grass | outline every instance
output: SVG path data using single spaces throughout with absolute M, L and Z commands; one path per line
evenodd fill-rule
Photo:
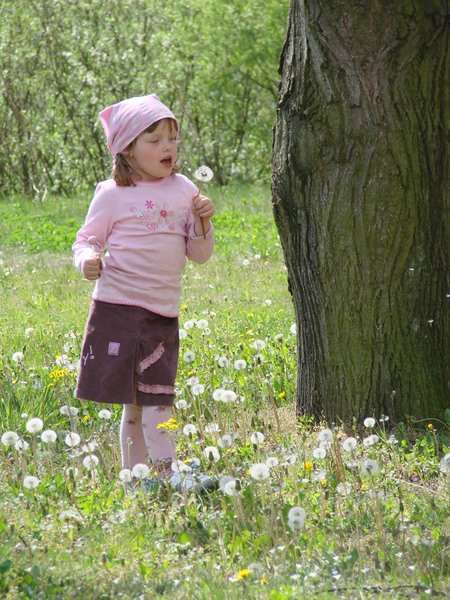
M 166 489 L 147 494 L 138 489 L 126 494 L 118 477 L 120 470 L 118 439 L 120 407 L 110 406 L 109 418 L 100 418 L 97 405 L 73 400 L 74 377 L 92 287 L 71 266 L 70 246 L 87 207 L 88 198 L 40 205 L 12 200 L 0 204 L 0 285 L 2 289 L 0 380 L 0 435 L 13 430 L 28 448 L 2 443 L 0 447 L 0 596 L 6 598 L 169 598 L 204 599 L 373 598 L 446 597 L 450 592 L 449 563 L 450 517 L 448 462 L 449 423 L 401 424 L 394 429 L 377 414 L 372 428 L 359 424 L 355 431 L 316 425 L 295 414 L 296 346 L 293 314 L 280 247 L 270 211 L 270 195 L 266 189 L 242 188 L 209 191 L 217 202 L 215 256 L 204 266 L 189 265 L 185 271 L 180 324 L 186 334 L 182 340 L 174 434 L 181 459 L 199 458 L 202 471 L 220 476 L 223 488 L 204 496 L 183 496 Z M 220 388 L 236 393 L 236 402 L 226 403 L 213 399 L 213 392 Z M 82 442 L 73 449 L 64 442 L 68 432 L 78 432 Z M 41 441 L 42 430 L 55 430 L 58 439 L 53 443 Z M 33 433 L 27 430 L 35 417 L 43 421 L 43 429 Z M 27 476 L 37 477 L 38 487 L 29 490 L 23 482 Z M 203 453 L 208 445 L 218 449 L 218 461 Z M 292 507 L 304 508 L 305 517 L 292 518 Z M 99 458 L 93 469 L 85 466 L 92 456 Z M 186 424 L 194 425 L 196 433 L 182 433 Z M 186 352 L 196 355 L 192 363 L 182 360 Z M 199 320 L 207 320 L 207 329 L 198 328 Z M 245 361 L 244 369 L 235 368 L 235 361 Z

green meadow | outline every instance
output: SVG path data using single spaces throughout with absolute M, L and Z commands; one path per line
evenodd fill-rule
M 123 487 L 118 434 L 122 408 L 77 401 L 73 396 L 81 343 L 93 284 L 82 279 L 71 263 L 71 244 L 88 208 L 89 194 L 68 200 L 51 198 L 39 204 L 16 198 L 0 202 L 0 337 L 0 597 L 9 600 L 31 598 L 134 599 L 175 598 L 182 599 L 417 598 L 450 596 L 450 411 L 440 420 L 416 422 L 413 417 L 394 425 L 387 415 L 366 415 L 365 422 L 351 425 L 314 423 L 295 411 L 296 361 L 296 327 L 281 248 L 271 213 L 270 189 L 249 186 L 207 189 L 216 204 L 216 249 L 213 258 L 203 266 L 188 264 L 184 272 L 180 325 L 181 346 L 176 405 L 166 433 L 175 437 L 180 462 L 199 461 L 201 471 L 217 477 L 219 488 L 207 494 L 182 493 L 165 487 L 147 491 L 144 480 L 129 491 Z

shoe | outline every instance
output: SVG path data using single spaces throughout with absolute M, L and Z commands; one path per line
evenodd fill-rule
M 195 473 L 182 473 L 175 473 L 170 477 L 169 482 L 171 487 L 181 492 L 185 491 L 190 492 L 200 493 L 212 491 L 218 487 L 218 481 L 216 477 L 207 475 L 199 472 Z

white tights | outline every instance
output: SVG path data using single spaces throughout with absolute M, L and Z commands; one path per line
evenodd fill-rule
M 158 472 L 169 469 L 171 464 L 176 458 L 175 448 L 170 433 L 162 429 L 157 429 L 158 424 L 168 421 L 172 413 L 171 408 L 164 406 L 141 406 L 125 404 L 123 409 L 120 432 L 122 467 L 132 469 L 134 465 L 141 463 L 146 464 L 149 455 L 155 468 Z

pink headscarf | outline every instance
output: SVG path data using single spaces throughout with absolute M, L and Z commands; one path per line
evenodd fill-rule
M 173 114 L 159 99 L 154 93 L 150 95 L 130 98 L 122 101 L 102 110 L 99 114 L 100 120 L 106 135 L 108 148 L 113 157 L 121 152 L 141 133 L 157 121 L 167 118 L 174 120 L 178 130 L 178 122 Z

